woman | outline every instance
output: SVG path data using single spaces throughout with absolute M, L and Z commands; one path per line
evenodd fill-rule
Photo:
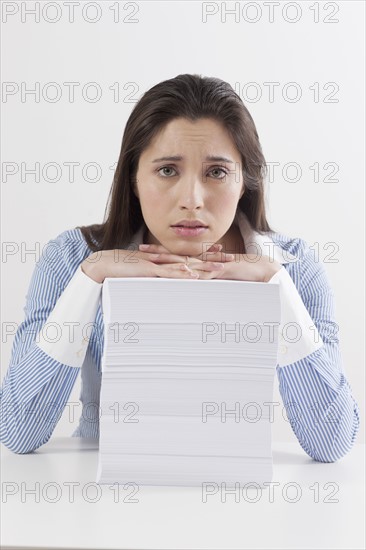
M 10 364 L 2 386 L 1 442 L 17 454 L 30 452 L 47 442 L 66 405 L 74 383 L 81 368 L 82 386 L 80 398 L 83 408 L 78 428 L 73 436 L 98 437 L 103 327 L 100 299 L 102 283 L 106 277 L 214 278 L 279 283 L 281 296 L 280 342 L 277 369 L 280 391 L 292 429 L 305 452 L 318 461 L 333 462 L 346 454 L 352 447 L 359 425 L 359 411 L 343 371 L 334 315 L 334 298 L 323 265 L 315 261 L 312 250 L 304 240 L 285 236 L 272 230 L 266 220 L 263 179 L 266 167 L 254 122 L 241 100 L 228 84 L 218 79 L 185 74 L 158 84 L 145 93 L 136 105 L 127 121 L 111 193 L 111 200 L 104 223 L 65 231 L 49 242 L 34 270 L 27 297 L 25 317 L 15 336 Z M 298 337 L 286 337 L 285 326 L 297 326 L 300 330 Z

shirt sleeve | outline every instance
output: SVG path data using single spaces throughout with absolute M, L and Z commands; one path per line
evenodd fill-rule
M 86 354 L 87 346 L 84 340 L 84 329 L 87 323 L 94 322 L 101 286 L 86 275 L 80 267 L 83 258 L 77 258 L 77 269 L 70 268 L 69 257 L 74 257 L 74 251 L 66 253 L 68 245 L 64 237 L 57 237 L 52 243 L 58 246 L 49 247 L 35 267 L 26 297 L 25 318 L 18 328 L 14 338 L 9 366 L 0 391 L 1 404 L 0 433 L 0 441 L 15 453 L 27 453 L 33 451 L 48 441 L 65 407 Z M 62 249 L 62 255 L 56 253 Z
M 336 322 L 334 293 L 331 287 L 323 264 L 314 260 L 314 251 L 308 247 L 307 242 L 300 240 L 304 251 L 299 255 L 301 259 L 290 265 L 291 275 L 282 267 L 269 282 L 280 284 L 281 307 L 281 329 L 287 323 L 297 322 L 300 328 L 300 340 L 292 343 L 295 333 L 285 332 L 279 338 L 279 358 L 277 369 L 280 393 L 286 410 L 288 420 L 301 446 L 307 454 L 317 461 L 326 462 L 334 462 L 343 456 L 352 448 L 360 423 L 359 408 L 353 396 L 350 385 L 345 375 L 338 336 L 338 326 Z
M 281 322 L 278 329 L 279 338 L 278 355 L 277 364 L 282 367 L 296 362 L 312 353 L 323 346 L 323 341 L 301 298 L 291 277 L 283 265 L 280 270 L 269 280 L 267 284 L 279 284 L 280 288 L 281 306 Z
M 84 273 L 80 265 L 55 305 L 39 335 L 39 341 L 37 345 L 46 354 L 61 363 L 74 367 L 81 367 L 85 357 L 91 330 L 93 328 L 103 284 L 96 282 Z M 50 338 L 49 332 L 53 332 L 54 336 Z

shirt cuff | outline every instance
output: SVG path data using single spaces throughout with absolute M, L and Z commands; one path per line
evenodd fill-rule
M 281 321 L 278 332 L 278 352 L 277 363 L 281 367 L 294 363 L 309 355 L 323 346 L 323 341 L 319 334 L 314 322 L 311 318 L 291 277 L 283 265 L 267 283 L 280 285 L 281 312 Z
M 63 364 L 73 367 L 81 367 L 85 358 L 90 336 L 92 332 L 100 299 L 103 283 L 97 283 L 82 271 L 81 263 L 61 295 L 38 335 L 37 345 L 49 356 Z

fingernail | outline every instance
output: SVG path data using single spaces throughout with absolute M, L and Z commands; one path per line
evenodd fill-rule
M 140 248 L 144 250 L 149 248 L 149 244 L 140 244 L 139 247 Z
M 234 259 L 234 255 L 232 254 L 226 254 L 226 258 L 230 259 Z
M 225 267 L 223 265 L 223 263 L 221 263 L 213 262 L 213 266 L 216 267 L 221 268 Z

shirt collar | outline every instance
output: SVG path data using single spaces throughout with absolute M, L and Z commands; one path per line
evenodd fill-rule
M 268 256 L 281 264 L 287 264 L 297 259 L 296 257 L 287 251 L 282 249 L 279 245 L 275 243 L 268 232 L 263 235 L 253 230 L 246 215 L 238 208 L 235 215 L 234 222 L 239 228 L 245 244 L 245 249 L 248 254 L 255 254 L 259 256 Z M 146 226 L 144 221 L 132 238 L 132 242 L 136 245 L 142 244 Z
M 281 264 L 287 264 L 297 260 L 296 256 L 283 249 L 276 243 L 272 239 L 269 232 L 267 232 L 263 235 L 260 233 L 253 230 L 247 217 L 238 207 L 236 213 L 234 220 L 234 222 L 238 225 L 245 244 L 245 249 L 248 254 L 255 254 L 259 256 L 268 256 Z

